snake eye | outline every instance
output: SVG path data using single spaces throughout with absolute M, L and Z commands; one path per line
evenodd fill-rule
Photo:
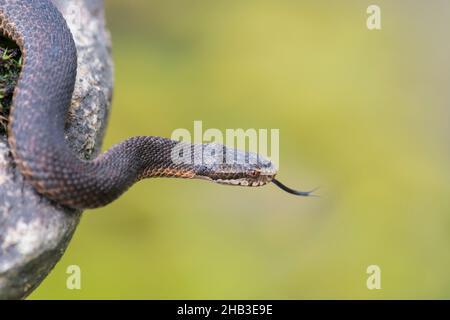
M 259 176 L 259 173 L 261 173 L 257 170 L 251 170 L 249 174 L 251 177 L 255 177 Z

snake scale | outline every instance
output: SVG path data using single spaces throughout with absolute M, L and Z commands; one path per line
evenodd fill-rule
M 260 186 L 271 182 L 288 192 L 307 197 L 311 193 L 292 190 L 274 179 L 277 171 L 271 162 L 255 154 L 219 146 L 220 152 L 207 161 L 177 162 L 172 160 L 173 151 L 180 143 L 163 137 L 147 136 L 133 137 L 112 147 L 93 160 L 82 160 L 75 155 L 67 144 L 64 133 L 65 123 L 74 88 L 77 69 L 77 50 L 71 33 L 63 17 L 50 0 L 0 0 L 0 30 L 2 34 L 17 43 L 22 53 L 23 62 L 20 77 L 15 90 L 9 119 L 8 138 L 13 157 L 21 173 L 38 193 L 62 205 L 74 208 L 94 208 L 106 205 L 116 199 L 132 185 L 141 179 L 155 177 L 171 177 L 204 179 L 223 184 L 250 186 Z M 191 159 L 197 159 L 209 145 L 193 145 L 188 145 L 184 152 L 191 151 Z M 232 160 L 222 161 L 228 152 L 234 155 Z

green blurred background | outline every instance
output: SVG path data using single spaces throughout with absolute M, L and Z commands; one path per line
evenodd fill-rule
M 87 211 L 63 259 L 31 297 L 36 299 L 57 298 L 194 299 L 237 298 L 241 299 L 362 298 L 450 298 L 450 169 L 450 108 L 450 4 L 446 1 L 376 1 L 382 11 L 382 31 L 369 31 L 366 27 L 366 9 L 372 1 L 217 0 L 213 1 L 159 0 L 106 0 L 107 17 L 113 40 L 116 80 L 113 110 L 104 148 L 133 135 L 170 135 L 175 128 L 192 128 L 193 120 L 202 120 L 206 128 L 279 128 L 281 147 L 279 178 L 287 184 L 305 189 L 321 186 L 321 198 L 305 199 L 290 196 L 271 185 L 258 189 L 232 188 L 196 181 L 154 179 L 141 182 L 117 201 L 103 209 Z M 82 269 L 82 291 L 66 290 L 66 268 L 74 263 Z M 380 265 L 382 272 L 382 290 L 369 291 L 366 287 L 366 268 L 372 264 Z

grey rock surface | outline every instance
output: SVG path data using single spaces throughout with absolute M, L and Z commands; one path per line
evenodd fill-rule
M 23 299 L 32 292 L 49 273 L 62 256 L 81 218 L 81 212 L 62 207 L 42 197 L 25 181 L 16 167 L 11 156 L 6 136 L 0 136 L 0 299 Z M 110 49 L 110 38 L 105 26 L 103 0 L 53 0 L 66 19 L 76 42 L 78 53 L 78 72 L 76 86 L 67 120 L 66 135 L 68 142 L 76 153 L 82 158 L 88 159 L 93 157 L 99 152 L 108 117 L 113 85 L 113 68 Z

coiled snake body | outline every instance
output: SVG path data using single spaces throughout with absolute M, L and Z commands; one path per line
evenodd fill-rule
M 9 120 L 8 139 L 14 159 L 21 172 L 39 193 L 60 204 L 75 208 L 93 208 L 105 205 L 116 199 L 134 183 L 144 178 L 157 177 L 199 178 L 232 185 L 258 186 L 273 182 L 290 193 L 307 196 L 309 192 L 298 192 L 286 187 L 274 179 L 276 171 L 272 163 L 254 154 L 235 150 L 220 146 L 223 154 L 202 162 L 195 161 L 179 163 L 172 160 L 174 148 L 178 147 L 178 142 L 160 137 L 143 136 L 131 138 L 111 148 L 92 161 L 87 161 L 77 158 L 67 144 L 64 133 L 65 122 L 74 87 L 77 68 L 77 52 L 71 33 L 63 17 L 50 0 L 0 0 L 0 31 L 6 36 L 17 43 L 22 52 L 23 60 L 22 70 L 15 91 Z M 197 158 L 208 145 L 195 146 L 190 144 L 187 150 L 192 152 L 192 159 Z M 218 161 L 224 159 L 227 152 L 234 152 L 235 156 L 232 161 Z

